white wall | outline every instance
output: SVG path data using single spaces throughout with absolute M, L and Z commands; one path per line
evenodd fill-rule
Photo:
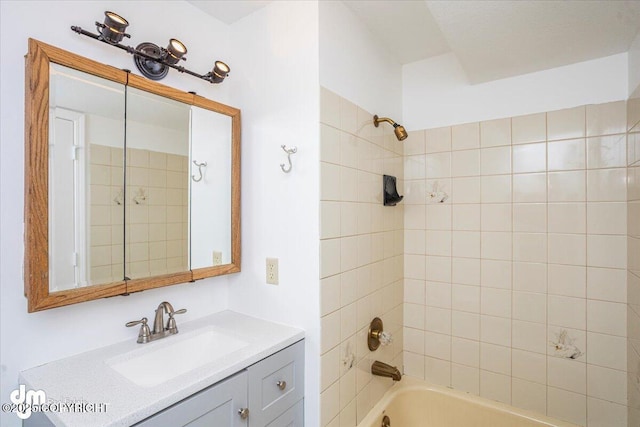
M 353 13 L 341 1 L 320 1 L 320 85 L 345 98 L 364 109 L 380 116 L 385 116 L 403 124 L 402 91 L 402 67 L 382 46 L 379 41 Z
M 18 371 L 53 360 L 123 340 L 134 340 L 138 331 L 124 327 L 125 322 L 151 315 L 159 302 L 167 299 L 177 308 L 186 308 L 190 311 L 180 320 L 185 321 L 210 314 L 227 308 L 227 277 L 204 280 L 196 283 L 148 291 L 125 297 L 115 297 L 27 315 L 26 300 L 23 295 L 22 266 L 23 241 L 22 231 L 24 196 L 23 180 L 24 126 L 24 56 L 27 51 L 27 38 L 32 37 L 101 62 L 136 71 L 130 55 L 74 33 L 68 27 L 76 24 L 93 31 L 93 21 L 101 21 L 105 10 L 112 10 L 129 19 L 132 37 L 128 42 L 133 45 L 145 41 L 161 42 L 172 37 L 180 38 L 190 50 L 188 66 L 196 70 L 207 70 L 215 58 L 226 60 L 229 56 L 228 27 L 184 2 L 157 1 L 133 2 L 100 1 L 92 2 L 36 2 L 2 1 L 0 5 L 1 25 L 1 64 L 0 83 L 1 89 L 0 204 L 1 235 L 0 258 L 1 390 L 0 401 L 9 403 L 9 393 L 16 387 Z M 163 83 L 185 90 L 194 90 L 206 97 L 228 103 L 229 85 L 214 86 L 190 77 L 171 72 Z M 19 426 L 18 418 L 14 414 L 2 413 L 0 420 L 1 426 Z M 184 25 L 166 27 L 156 23 L 168 16 Z
M 581 105 L 596 104 L 627 99 L 627 53 L 611 56 L 552 69 L 475 85 L 471 85 L 454 54 L 447 54 L 405 65 L 403 69 L 403 114 L 404 124 L 409 130 L 441 127 L 451 125 L 569 108 Z
M 628 52 L 628 96 L 631 97 L 636 89 L 640 86 L 640 32 L 639 32 L 632 43 Z
M 242 107 L 242 274 L 231 278 L 229 306 L 234 310 L 304 328 L 306 337 L 305 416 L 307 426 L 318 425 L 319 327 L 319 136 L 318 18 L 317 2 L 276 2 L 231 25 L 233 48 L 230 63 L 233 78 L 229 80 L 234 105 Z M 265 257 L 279 258 L 279 286 L 265 284 Z M 292 157 L 293 169 L 289 174 L 284 174 L 279 165 L 287 162 L 285 152 L 279 147 L 284 144 L 299 149 Z

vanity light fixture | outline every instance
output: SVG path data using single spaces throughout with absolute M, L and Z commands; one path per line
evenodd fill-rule
M 96 26 L 104 41 L 111 44 L 119 43 L 124 37 L 130 37 L 130 35 L 125 33 L 125 29 L 129 24 L 127 20 L 115 13 L 109 11 L 105 11 L 105 19 L 103 24 L 96 22 Z
M 221 83 L 228 76 L 230 69 L 228 65 L 221 61 L 215 61 L 212 71 L 205 74 L 200 74 L 189 70 L 177 64 L 182 60 L 186 60 L 187 47 L 176 38 L 171 38 L 167 47 L 163 48 L 153 43 L 147 42 L 140 43 L 137 47 L 126 46 L 120 43 L 124 37 L 131 38 L 125 31 L 129 24 L 127 20 L 114 12 L 106 11 L 104 23 L 95 22 L 98 34 L 91 33 L 77 26 L 71 26 L 72 31 L 119 48 L 126 51 L 134 56 L 134 62 L 139 71 L 146 77 L 152 80 L 162 80 L 168 73 L 170 67 L 182 73 L 189 74 L 212 83 Z

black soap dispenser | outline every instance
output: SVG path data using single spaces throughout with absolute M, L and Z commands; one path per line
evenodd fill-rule
M 396 176 L 383 175 L 383 198 L 384 206 L 394 206 L 403 199 L 403 196 L 399 195 L 397 191 L 396 180 Z

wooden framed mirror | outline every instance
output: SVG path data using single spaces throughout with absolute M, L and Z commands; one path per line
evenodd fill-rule
M 191 93 L 183 92 L 43 43 L 30 38 L 26 61 L 25 146 L 25 290 L 30 312 L 222 275 L 240 271 L 240 110 Z

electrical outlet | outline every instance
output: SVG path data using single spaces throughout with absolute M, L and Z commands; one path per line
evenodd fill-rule
M 278 285 L 279 280 L 278 267 L 278 258 L 266 258 L 266 282 L 269 284 Z
M 217 266 L 222 264 L 222 252 L 218 251 L 213 251 L 212 256 L 212 258 L 213 266 Z

